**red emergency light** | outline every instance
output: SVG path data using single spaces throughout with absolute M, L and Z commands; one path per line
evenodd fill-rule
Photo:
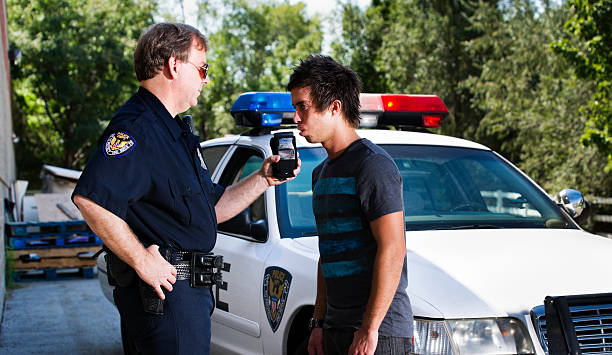
M 360 98 L 361 104 L 361 112 L 362 120 L 361 125 L 366 127 L 385 126 L 402 126 L 423 127 L 427 128 L 440 127 L 442 121 L 448 114 L 448 109 L 440 98 L 434 95 L 415 95 L 393 94 L 361 94 Z

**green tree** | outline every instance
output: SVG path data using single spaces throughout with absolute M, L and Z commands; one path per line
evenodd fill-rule
M 153 22 L 153 14 L 156 6 L 154 0 L 111 0 L 102 2 L 93 0 L 8 0 L 7 9 L 11 47 L 19 47 L 22 52 L 22 61 L 10 69 L 13 82 L 15 110 L 14 116 L 16 131 L 21 140 L 16 149 L 20 170 L 20 177 L 35 181 L 42 162 L 80 170 L 86 162 L 104 125 L 135 89 L 138 83 L 133 72 L 132 56 L 139 34 Z
M 334 47 L 335 55 L 346 60 L 360 74 L 364 81 L 364 91 L 373 92 L 420 93 L 436 94 L 442 97 L 449 108 L 451 115 L 443 132 L 474 139 L 477 124 L 483 115 L 471 104 L 472 94 L 464 84 L 465 80 L 480 73 L 478 58 L 473 57 L 465 48 L 466 42 L 483 35 L 479 29 L 470 26 L 469 19 L 479 7 L 497 3 L 497 1 L 453 0 L 435 1 L 413 0 L 374 0 L 369 8 L 362 14 L 355 5 L 347 4 L 343 6 L 343 36 Z M 500 14 L 493 14 L 498 20 Z
M 203 139 L 243 130 L 235 127 L 229 112 L 232 104 L 240 93 L 248 91 L 284 91 L 293 67 L 302 58 L 321 51 L 322 35 L 318 18 L 307 18 L 303 2 L 293 5 L 282 2 L 249 2 L 245 0 L 230 0 L 222 4 L 206 2 L 200 4 L 200 22 L 206 24 L 214 17 L 221 18 L 220 28 L 210 36 L 210 49 L 208 55 L 210 67 L 211 84 L 203 89 L 199 105 L 189 110 L 198 124 Z
M 583 141 L 586 145 L 594 145 L 607 156 L 607 171 L 612 170 L 612 34 L 612 0 L 572 0 L 567 2 L 567 7 L 571 10 L 572 16 L 564 26 L 567 35 L 552 44 L 553 50 L 564 57 L 575 69 L 577 77 L 595 82 L 598 86 L 588 105 L 583 110 L 589 117 L 585 130 Z
M 592 95 L 594 88 L 593 83 L 575 78 L 573 69 L 561 60 L 551 51 L 549 43 L 562 35 L 561 26 L 567 18 L 567 13 L 563 8 L 551 7 L 540 13 L 533 2 L 523 0 L 508 2 L 503 10 L 503 21 L 494 20 L 490 14 L 498 10 L 483 7 L 470 19 L 472 26 L 479 27 L 485 35 L 466 44 L 470 52 L 483 58 L 481 75 L 466 82 L 474 94 L 474 104 L 485 114 L 478 127 L 477 140 L 493 148 L 512 161 L 544 187 L 550 193 L 555 193 L 566 187 L 576 188 L 587 194 L 606 194 L 612 191 L 612 178 L 600 168 L 606 164 L 606 158 L 594 148 L 581 146 L 580 141 L 586 118 L 576 109 Z

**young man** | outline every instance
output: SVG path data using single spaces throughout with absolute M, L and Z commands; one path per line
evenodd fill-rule
M 407 293 L 406 256 L 402 191 L 402 182 L 397 168 L 390 156 L 381 148 L 358 136 L 355 130 L 359 123 L 361 81 L 355 72 L 326 56 L 310 56 L 295 68 L 287 86 L 296 110 L 294 120 L 302 136 L 312 143 L 321 143 L 329 156 L 315 169 L 312 176 L 313 206 L 319 237 L 319 258 L 317 294 L 308 349 L 310 355 L 355 354 L 406 354 L 410 351 L 413 331 L 413 317 Z
M 109 274 L 114 277 L 118 285 L 114 291 L 114 299 L 120 313 L 125 345 L 143 354 L 208 354 L 210 345 L 210 315 L 214 306 L 210 288 L 192 287 L 189 279 L 192 272 L 191 258 L 195 252 L 209 253 L 215 245 L 217 223 L 227 220 L 244 209 L 269 187 L 283 183 L 272 176 L 271 163 L 280 159 L 277 155 L 264 160 L 260 169 L 239 183 L 226 189 L 212 182 L 199 148 L 199 137 L 192 133 L 188 124 L 179 119 L 178 114 L 195 105 L 203 85 L 208 84 L 207 40 L 198 30 L 188 25 L 173 23 L 162 23 L 153 26 L 141 36 L 134 54 L 135 70 L 141 87 L 112 118 L 73 193 L 73 200 L 92 229 L 110 250 Z M 159 299 L 163 300 L 163 310 L 159 309 Z M 152 287 L 147 294 L 147 285 Z

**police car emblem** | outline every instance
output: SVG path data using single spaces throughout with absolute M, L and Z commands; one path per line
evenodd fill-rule
M 132 151 L 135 146 L 136 142 L 131 136 L 124 132 L 119 131 L 110 135 L 105 144 L 104 151 L 106 157 L 111 158 L 120 157 L 125 155 Z
M 265 270 L 263 282 L 263 296 L 266 315 L 273 332 L 276 332 L 281 322 L 290 288 L 292 277 L 288 271 L 278 267 L 269 267 Z

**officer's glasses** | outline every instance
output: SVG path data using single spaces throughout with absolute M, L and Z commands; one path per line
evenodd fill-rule
M 209 64 L 207 63 L 202 66 L 199 66 L 191 62 L 188 61 L 186 62 L 192 65 L 197 69 L 202 80 L 206 79 L 207 77 L 208 70 L 209 66 Z

